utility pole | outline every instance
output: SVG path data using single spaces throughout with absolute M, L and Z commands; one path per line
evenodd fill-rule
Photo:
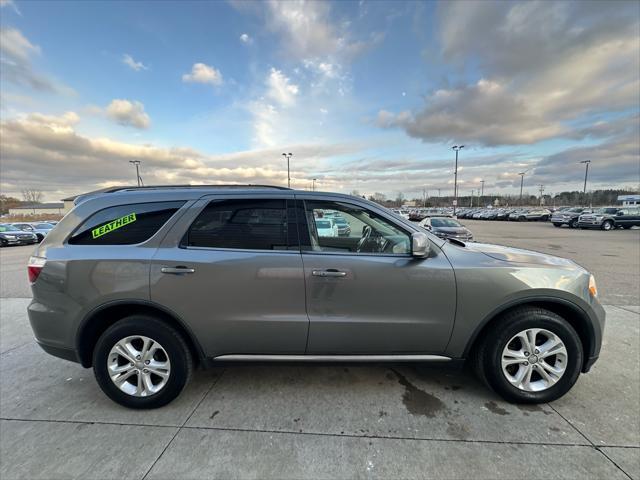
M 290 159 L 292 155 L 292 153 L 282 153 L 282 154 L 287 160 L 287 172 L 288 188 L 292 187 L 291 186 L 290 169 Z
M 540 196 L 540 206 L 544 205 L 543 204 L 543 197 L 544 185 L 540 184 L 539 186 Z
M 452 148 L 455 152 L 455 159 L 454 182 L 454 192 L 453 215 L 456 216 L 456 210 L 458 199 L 457 181 L 458 167 L 458 154 L 460 149 L 464 148 L 464 144 L 459 146 L 453 146 Z
M 140 187 L 141 185 L 141 178 L 139 172 L 139 166 L 141 162 L 142 161 L 136 160 L 131 160 L 128 162 L 134 165 L 135 165 L 136 171 L 137 186 Z
M 472 189 L 471 193 L 470 204 L 470 208 L 474 207 L 473 206 L 474 189 Z
M 484 186 L 485 180 L 482 180 L 480 181 L 481 185 L 481 190 L 480 194 L 479 207 L 484 195 Z
M 318 179 L 314 178 L 312 180 L 313 182 L 312 187 L 312 191 L 315 191 L 316 185 L 316 180 Z

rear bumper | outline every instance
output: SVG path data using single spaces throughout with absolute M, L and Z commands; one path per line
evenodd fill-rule
M 75 350 L 56 346 L 49 345 L 41 342 L 37 342 L 40 347 L 46 352 L 50 355 L 76 363 L 80 363 L 78 356 Z

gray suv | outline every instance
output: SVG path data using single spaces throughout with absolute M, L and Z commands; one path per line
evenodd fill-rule
M 27 311 L 37 341 L 48 353 L 93 368 L 100 387 L 112 400 L 131 408 L 156 408 L 179 396 L 195 367 L 245 361 L 458 362 L 469 359 L 482 379 L 506 399 L 516 402 L 545 402 L 561 397 L 598 358 L 605 320 L 592 274 L 571 261 L 534 252 L 486 244 L 441 239 L 372 202 L 346 195 L 254 186 L 120 188 L 84 195 L 36 249 L 27 267 L 34 297 Z M 329 212 L 342 216 L 350 226 L 349 236 L 320 236 L 314 221 Z

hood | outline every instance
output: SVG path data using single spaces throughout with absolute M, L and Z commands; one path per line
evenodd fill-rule
M 553 256 L 537 252 L 492 244 L 478 243 L 467 243 L 466 250 L 476 251 L 484 254 L 494 259 L 514 263 L 518 263 L 537 264 L 559 266 L 577 266 L 574 262 L 568 259 Z

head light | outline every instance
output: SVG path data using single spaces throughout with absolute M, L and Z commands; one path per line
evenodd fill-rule
M 597 296 L 597 287 L 594 275 L 590 275 L 589 284 L 588 288 L 589 290 L 590 295 L 594 298 L 598 297 Z

